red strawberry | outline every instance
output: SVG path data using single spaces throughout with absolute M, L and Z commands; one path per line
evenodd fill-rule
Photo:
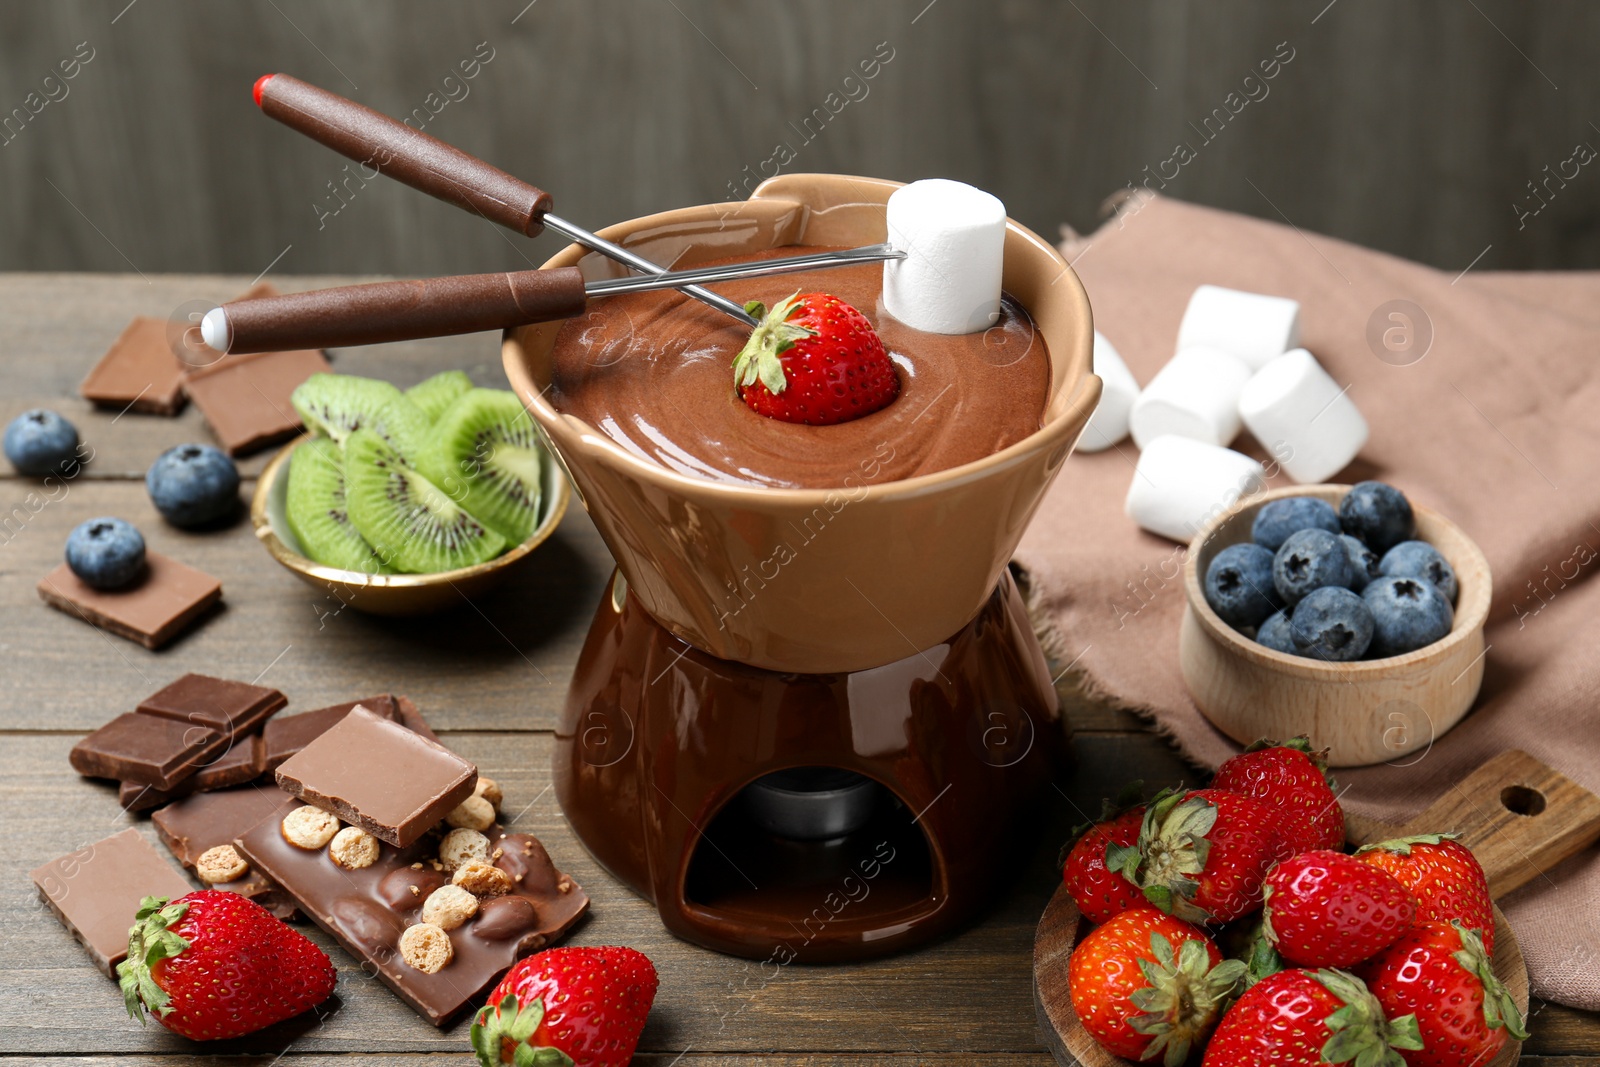
M 1290 854 L 1277 811 L 1267 803 L 1242 794 L 1206 788 L 1163 798 L 1149 805 L 1137 847 L 1108 849 L 1106 865 L 1141 885 L 1147 899 L 1161 909 L 1189 921 L 1224 923 L 1238 918 L 1260 906 L 1263 881 L 1271 865 Z
M 1201 1067 L 1322 1067 L 1326 1064 L 1350 1063 L 1355 1067 L 1406 1067 L 1398 1049 L 1420 1049 L 1416 1018 L 1408 1016 L 1388 1021 L 1377 1001 L 1358 978 L 1338 970 L 1282 970 L 1258 982 L 1229 1009 L 1211 1037 Z
M 1335 792 L 1335 783 L 1327 771 L 1326 750 L 1314 752 L 1307 737 L 1297 737 L 1283 743 L 1267 740 L 1258 741 L 1243 753 L 1227 759 L 1217 771 L 1211 787 L 1256 797 L 1280 808 L 1290 842 L 1297 851 L 1342 848 L 1345 838 L 1344 815 Z
M 128 957 L 117 969 L 129 1015 L 143 1021 L 146 1008 L 169 1030 L 196 1041 L 240 1037 L 297 1015 L 321 1003 L 332 993 L 336 978 L 334 966 L 321 948 L 252 901 L 230 891 L 200 890 L 171 901 L 155 897 L 144 897 L 131 930 Z
M 1496 977 L 1479 936 L 1459 924 L 1420 921 L 1386 951 L 1362 968 L 1363 977 L 1386 1012 L 1416 1014 L 1424 1051 L 1411 1051 L 1404 1056 L 1410 1067 L 1460 1067 L 1492 1063 L 1510 1036 L 1520 1041 L 1528 1037 L 1520 1012 L 1505 987 Z
M 1146 902 L 1138 887 L 1119 872 L 1106 867 L 1107 848 L 1118 846 L 1133 846 L 1137 841 L 1146 807 L 1138 803 L 1143 783 L 1130 783 L 1116 801 L 1106 801 L 1100 818 L 1097 822 L 1076 828 L 1063 864 L 1063 881 L 1081 913 L 1093 923 L 1103 923 L 1116 914 Z
M 1479 933 L 1487 953 L 1492 957 L 1494 950 L 1494 914 L 1486 877 L 1481 865 L 1470 850 L 1455 840 L 1456 834 L 1442 834 L 1396 839 L 1362 847 L 1355 855 L 1360 861 L 1385 870 L 1412 892 L 1417 901 L 1416 919 L 1443 922 L 1460 921 L 1464 927 Z
M 1180 1066 L 1215 1024 L 1224 1002 L 1244 977 L 1245 965 L 1239 960 L 1224 961 L 1216 945 L 1197 928 L 1147 905 L 1121 912 L 1088 934 L 1076 947 L 1069 962 L 1069 984 L 1074 1008 L 1085 1029 L 1110 1053 L 1133 1060 L 1160 1060 L 1167 1067 Z
M 1340 852 L 1319 850 L 1300 854 L 1276 865 L 1268 875 L 1264 887 L 1265 930 L 1284 959 L 1303 967 L 1350 967 L 1367 959 L 1394 942 L 1411 925 L 1417 906 L 1412 893 L 1386 872 Z
M 631 948 L 608 947 L 557 947 L 520 960 L 501 981 L 475 1019 L 470 1032 L 472 1044 L 483 1067 L 506 1063 L 529 1067 L 625 1067 L 631 1060 L 659 984 L 656 971 L 648 958 Z
M 826 426 L 859 418 L 882 408 L 896 398 L 901 384 L 881 339 L 863 314 L 834 296 L 822 293 L 795 294 L 777 303 L 769 313 L 759 301 L 745 305 L 748 312 L 761 321 L 734 362 L 735 386 L 747 406 L 757 413 L 784 421 Z

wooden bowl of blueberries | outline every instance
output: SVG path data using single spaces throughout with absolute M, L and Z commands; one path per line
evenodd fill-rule
M 1238 505 L 1204 527 L 1191 542 L 1184 571 L 1187 604 L 1179 639 L 1180 666 L 1195 704 L 1217 728 L 1242 745 L 1261 737 L 1314 736 L 1329 747 L 1333 766 L 1413 761 L 1466 714 L 1478 694 L 1485 668 L 1484 628 L 1493 587 L 1488 563 L 1475 543 L 1454 523 L 1383 482 L 1303 486 L 1268 491 Z

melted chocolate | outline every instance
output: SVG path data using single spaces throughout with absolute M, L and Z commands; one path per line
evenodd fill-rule
M 805 426 L 756 415 L 735 393 L 731 365 L 748 337 L 748 329 L 705 305 L 672 290 L 619 295 L 591 303 L 589 313 L 567 322 L 554 342 L 551 399 L 555 407 L 587 422 L 631 452 L 677 472 L 718 481 L 779 487 L 821 488 L 860 485 L 924 475 L 972 462 L 1014 444 L 1040 429 L 1050 386 L 1049 358 L 1044 340 L 1021 305 L 1006 297 L 997 324 L 983 333 L 949 336 L 916 331 L 889 316 L 880 305 L 882 266 L 871 265 L 718 284 L 718 292 L 742 303 L 756 298 L 770 305 L 793 292 L 829 292 L 855 307 L 874 325 L 896 365 L 901 384 L 899 396 L 879 412 L 835 426 Z M 764 258 L 816 250 L 788 247 L 738 259 Z

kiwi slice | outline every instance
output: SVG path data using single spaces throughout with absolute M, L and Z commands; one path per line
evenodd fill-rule
M 353 430 L 363 427 L 370 428 L 408 458 L 417 455 L 427 438 L 429 419 L 392 384 L 380 380 L 348 375 L 318 373 L 308 378 L 292 392 L 291 402 L 308 427 L 342 445 Z
M 349 517 L 356 529 L 384 561 L 395 570 L 414 573 L 433 573 L 474 565 L 497 556 L 506 546 L 505 539 L 470 514 L 438 486 L 409 466 L 396 448 L 370 428 L 354 429 L 345 440 L 344 453 Z
M 542 453 L 534 421 L 513 392 L 478 388 L 460 396 L 443 412 L 435 424 L 419 465 L 429 477 L 467 510 L 514 545 L 529 539 L 537 524 L 542 476 Z
M 317 437 L 304 442 L 291 453 L 286 494 L 286 517 L 289 528 L 308 557 L 327 566 L 373 574 L 388 573 L 388 569 L 350 522 L 346 504 L 346 485 L 343 457 L 338 446 L 330 439 Z
M 472 380 L 461 370 L 449 370 L 435 375 L 405 391 L 404 396 L 413 402 L 431 423 L 436 421 L 443 412 L 453 401 L 473 388 Z

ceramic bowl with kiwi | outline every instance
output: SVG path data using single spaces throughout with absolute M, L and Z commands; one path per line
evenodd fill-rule
M 376 614 L 411 615 L 452 607 L 498 583 L 556 528 L 567 506 L 569 491 L 562 473 L 523 405 L 511 391 L 476 387 L 464 372 L 448 370 L 404 391 L 384 380 L 338 374 L 316 374 L 296 388 L 291 399 L 308 432 L 276 456 L 259 480 L 251 513 L 257 535 L 275 559 L 307 582 L 323 588 L 349 606 Z

